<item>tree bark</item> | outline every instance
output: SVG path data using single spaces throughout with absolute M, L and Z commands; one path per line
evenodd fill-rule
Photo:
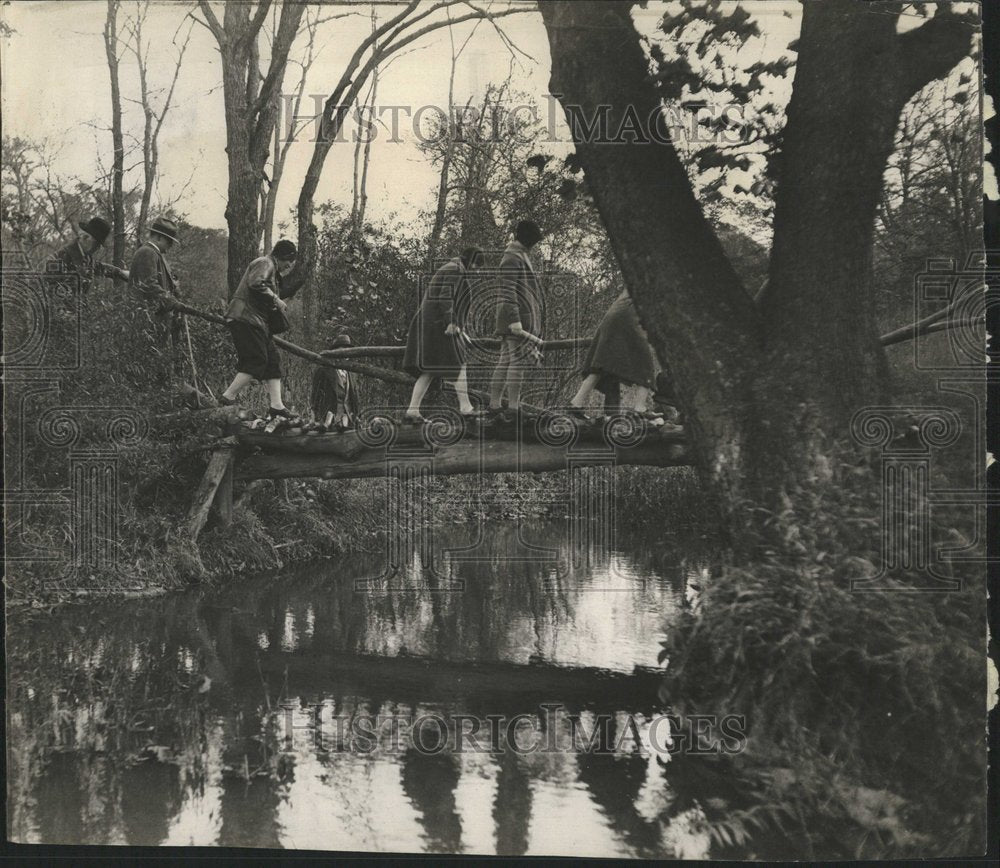
M 266 73 L 262 74 L 257 43 L 261 26 L 271 2 L 259 2 L 251 15 L 251 5 L 247 3 L 227 3 L 221 24 L 206 0 L 201 0 L 199 6 L 219 46 L 223 75 L 223 89 L 227 135 L 228 179 L 226 217 L 228 229 L 228 295 L 232 296 L 247 266 L 258 254 L 263 229 L 262 188 L 279 106 L 276 96 L 282 84 L 291 46 L 298 31 L 305 5 L 295 2 L 283 2 Z
M 715 494 L 731 529 L 741 525 L 745 499 L 765 505 L 811 476 L 826 432 L 845 436 L 852 411 L 882 394 L 886 368 L 870 309 L 870 271 L 874 220 L 886 164 L 903 104 L 922 87 L 967 55 L 973 32 L 968 18 L 940 11 L 924 25 L 901 36 L 895 32 L 899 8 L 874 10 L 857 0 L 831 0 L 805 4 L 798 62 L 784 137 L 770 277 L 760 312 L 742 286 L 700 208 L 674 147 L 653 124 L 661 105 L 626 2 L 544 0 L 539 4 L 553 57 L 550 91 L 562 101 L 587 179 L 630 292 L 655 349 L 675 374 L 698 469 Z M 598 119 L 606 111 L 606 128 L 587 129 L 581 122 Z
M 745 449 L 752 419 L 753 379 L 761 355 L 756 336 L 757 311 L 702 212 L 676 150 L 668 140 L 653 142 L 649 119 L 658 117 L 660 101 L 629 14 L 631 3 L 609 3 L 598 0 L 553 0 L 539 4 L 548 34 L 552 60 L 550 91 L 561 100 L 576 143 L 576 150 L 631 295 L 657 354 L 673 370 L 686 416 L 696 465 L 709 486 L 736 498 L 745 490 Z M 631 111 L 646 128 L 645 141 L 610 141 Z M 588 136 L 582 124 L 574 124 L 572 113 L 579 110 L 587 120 L 599 117 L 602 107 L 607 107 L 607 129 Z

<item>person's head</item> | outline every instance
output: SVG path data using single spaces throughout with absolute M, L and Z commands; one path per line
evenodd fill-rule
M 529 249 L 535 245 L 542 238 L 543 233 L 538 224 L 531 220 L 523 220 L 517 223 L 514 234 L 515 239 Z
M 161 251 L 166 252 L 170 250 L 174 244 L 178 242 L 178 232 L 176 224 L 172 220 L 162 217 L 158 217 L 152 224 L 150 228 L 150 239 Z
M 287 275 L 293 268 L 297 257 L 297 250 L 295 245 L 292 241 L 285 239 L 281 239 L 275 245 L 272 251 L 272 255 L 278 268 L 279 273 L 283 276 Z
M 334 349 L 347 348 L 353 346 L 353 342 L 349 334 L 342 333 L 335 336 L 329 343 L 329 348 Z
M 80 231 L 78 237 L 79 243 L 84 252 L 90 254 L 100 248 L 104 243 L 111 230 L 110 224 L 102 218 L 94 216 L 89 220 L 78 224 Z
M 482 249 L 477 246 L 474 245 L 463 248 L 460 254 L 460 260 L 465 268 L 471 270 L 481 269 L 485 264 L 485 255 Z

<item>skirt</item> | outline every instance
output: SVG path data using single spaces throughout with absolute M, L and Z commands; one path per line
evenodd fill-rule
M 403 370 L 413 376 L 428 373 L 448 379 L 456 378 L 464 363 L 457 337 L 445 333 L 449 321 L 446 307 L 436 300 L 425 299 L 410 323 L 402 365 Z
M 657 366 L 653 352 L 642 329 L 633 304 L 627 293 L 623 292 L 609 308 L 598 327 L 581 368 L 583 375 L 600 374 L 602 386 L 609 377 L 625 384 L 653 388 Z
M 257 380 L 263 381 L 281 378 L 280 359 L 272 338 L 265 332 L 241 321 L 231 321 L 227 323 L 237 354 L 237 372 L 249 374 Z

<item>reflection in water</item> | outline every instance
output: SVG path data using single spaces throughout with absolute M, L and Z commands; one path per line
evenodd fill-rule
M 354 593 L 355 579 L 380 574 L 372 558 L 347 556 L 293 573 L 258 578 L 218 592 L 181 594 L 158 600 L 68 608 L 43 619 L 13 615 L 8 628 L 9 833 L 15 841 L 60 843 L 181 844 L 400 851 L 663 856 L 679 850 L 705 856 L 708 843 L 680 830 L 697 804 L 670 785 L 674 770 L 622 739 L 626 712 L 647 718 L 657 711 L 656 674 L 636 673 L 635 667 L 653 667 L 667 614 L 682 601 L 689 568 L 660 549 L 631 546 L 570 573 L 525 554 L 523 535 L 515 525 L 496 524 L 470 560 L 459 555 L 471 542 L 462 527 L 438 534 L 448 553 L 437 561 L 445 579 L 464 582 L 463 592 L 435 591 L 441 580 L 416 566 L 387 593 Z M 504 740 L 463 742 L 455 716 L 516 718 L 542 740 L 566 733 L 571 718 L 591 721 L 598 712 L 618 718 L 596 736 L 597 752 L 502 750 Z M 436 716 L 444 726 L 440 751 L 419 751 L 401 735 L 418 718 Z M 532 544 L 553 549 L 567 562 L 564 527 L 532 526 Z M 360 748 L 350 726 L 391 721 Z M 538 707 L 547 702 L 560 706 L 551 718 Z

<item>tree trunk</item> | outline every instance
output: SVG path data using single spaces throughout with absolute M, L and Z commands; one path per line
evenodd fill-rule
M 753 379 L 761 354 L 755 337 L 757 313 L 696 201 L 686 172 L 671 143 L 608 142 L 628 114 L 637 110 L 641 125 L 658 116 L 661 99 L 649 79 L 648 65 L 629 15 L 629 4 L 611 4 L 597 0 L 561 0 L 539 3 L 549 38 L 552 61 L 550 91 L 561 100 L 576 142 L 576 150 L 631 295 L 657 354 L 673 370 L 686 416 L 695 461 L 705 483 L 718 492 L 720 505 L 734 504 L 744 492 L 746 481 L 744 452 L 752 419 Z M 578 109 L 587 120 L 609 106 L 607 135 L 587 135 L 581 125 L 573 123 L 572 113 Z
M 123 187 L 124 153 L 121 98 L 119 76 L 119 61 L 117 51 L 118 27 L 117 22 L 118 0 L 108 0 L 108 9 L 104 35 L 111 87 L 113 155 L 112 176 L 112 218 L 114 229 L 112 249 L 112 261 L 115 266 L 123 267 L 125 263 L 125 216 Z
M 831 0 L 805 4 L 798 62 L 783 142 L 770 277 L 761 315 L 739 281 L 703 215 L 675 149 L 654 124 L 661 104 L 630 16 L 631 3 L 544 0 L 539 5 L 548 34 L 552 59 L 551 91 L 562 102 L 590 188 L 641 319 L 660 358 L 672 368 L 687 417 L 693 457 L 733 528 L 745 524 L 744 498 L 765 506 L 815 473 L 817 452 L 827 432 L 844 437 L 852 411 L 882 395 L 886 368 L 870 309 L 873 226 L 885 168 L 902 107 L 924 84 L 944 74 L 969 52 L 973 30 L 969 17 L 953 15 L 946 6 L 920 28 L 896 34 L 898 11 L 874 10 L 857 0 Z M 600 119 L 599 109 L 606 111 L 607 127 L 588 130 L 581 122 Z

